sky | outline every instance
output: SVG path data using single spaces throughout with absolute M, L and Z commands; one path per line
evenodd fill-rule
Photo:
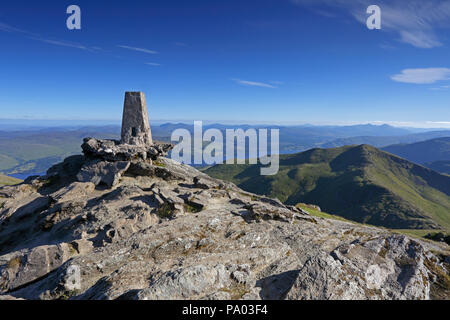
M 89 1 L 83 0 L 61 1 L 2 1 L 0 8 L 0 119 L 115 120 L 121 119 L 124 91 L 144 91 L 147 97 L 150 119 L 171 121 L 194 120 L 249 123 L 254 122 L 331 124 L 384 123 L 401 126 L 450 128 L 450 0 L 379 0 L 231 0 Z M 81 8 L 81 30 L 69 30 L 66 25 L 68 6 L 76 4 Z M 376 4 L 381 8 L 381 30 L 369 30 L 366 25 L 368 6 Z

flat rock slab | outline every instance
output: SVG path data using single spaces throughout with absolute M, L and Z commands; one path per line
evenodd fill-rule
M 110 188 L 118 183 L 120 178 L 125 171 L 129 168 L 131 162 L 124 161 L 110 162 L 102 161 L 97 162 L 92 162 L 85 164 L 77 175 L 78 182 L 90 182 L 97 186 L 102 183 L 106 184 Z

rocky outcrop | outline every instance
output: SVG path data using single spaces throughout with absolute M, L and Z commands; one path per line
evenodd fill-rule
M 91 182 L 96 186 L 102 183 L 108 187 L 112 187 L 118 183 L 120 178 L 125 171 L 129 168 L 131 162 L 123 161 L 110 162 L 102 161 L 92 161 L 94 162 L 89 162 L 82 166 L 79 172 L 76 177 L 78 181 L 83 182 Z
M 245 192 L 231 183 L 214 179 L 193 168 L 160 156 L 169 148 L 162 146 L 145 147 L 125 146 L 110 140 L 86 139 L 83 145 L 84 156 L 74 156 L 51 168 L 44 177 L 32 177 L 20 185 L 0 188 L 0 299 L 410 299 L 449 298 L 448 246 L 413 239 L 381 229 L 335 220 L 313 217 L 303 210 L 284 205 L 280 201 Z M 79 275 L 79 286 L 70 285 L 75 274 Z
M 164 143 L 158 143 L 147 145 L 138 145 L 122 144 L 116 140 L 104 140 L 92 138 L 85 138 L 82 147 L 83 152 L 88 158 L 99 159 L 107 161 L 117 161 L 148 160 L 156 160 L 158 157 L 167 155 L 168 151 L 174 146 L 172 144 Z

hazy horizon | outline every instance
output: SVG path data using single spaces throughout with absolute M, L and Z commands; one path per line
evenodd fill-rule
M 268 125 L 291 126 L 351 126 L 368 125 L 379 126 L 388 125 L 392 127 L 407 129 L 409 128 L 413 129 L 446 130 L 450 130 L 450 123 L 443 122 L 421 123 L 377 121 L 355 122 L 354 121 L 342 122 L 322 121 L 324 122 L 292 121 L 271 121 L 217 120 L 197 120 L 202 122 L 206 125 L 216 124 L 225 125 Z M 24 119 L 18 118 L 16 119 L 0 118 L 0 131 L 5 123 L 10 126 L 14 124 L 23 125 L 33 125 L 37 127 L 43 127 L 47 126 L 52 127 L 77 126 L 88 125 L 86 126 L 101 125 L 121 125 L 121 119 L 34 119 Z M 195 119 L 150 119 L 150 124 L 156 125 L 169 124 L 192 124 Z

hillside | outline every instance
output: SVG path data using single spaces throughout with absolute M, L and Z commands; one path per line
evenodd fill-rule
M 17 184 L 21 182 L 21 180 L 7 176 L 0 174 L 0 186 L 9 185 L 13 185 Z
M 309 203 L 318 205 L 324 210 L 354 221 L 397 229 L 429 229 L 434 228 L 450 230 L 450 177 L 438 173 L 367 145 L 362 145 L 327 149 L 313 149 L 305 152 L 280 156 L 280 170 L 276 176 L 259 176 L 259 165 L 217 165 L 204 171 L 214 177 L 232 181 L 245 190 L 278 198 L 286 204 Z

